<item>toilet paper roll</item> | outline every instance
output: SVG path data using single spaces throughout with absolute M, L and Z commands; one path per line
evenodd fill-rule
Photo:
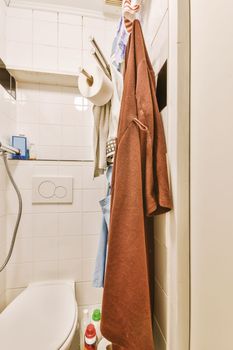
M 109 102 L 112 97 L 113 93 L 113 86 L 111 81 L 102 70 L 100 67 L 96 66 L 96 69 L 92 72 L 89 70 L 87 70 L 89 74 L 91 74 L 93 78 L 93 83 L 91 84 L 88 80 L 86 76 L 82 74 L 79 75 L 78 84 L 79 90 L 83 97 L 84 97 L 90 100 L 94 105 L 98 106 L 102 106 Z

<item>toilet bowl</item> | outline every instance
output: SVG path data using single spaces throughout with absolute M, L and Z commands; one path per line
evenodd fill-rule
M 50 282 L 32 283 L 0 314 L 0 349 L 9 350 L 68 350 L 72 341 L 77 325 L 77 320 L 78 316 L 77 305 L 75 297 L 75 287 L 74 282 L 66 281 L 48 281 Z

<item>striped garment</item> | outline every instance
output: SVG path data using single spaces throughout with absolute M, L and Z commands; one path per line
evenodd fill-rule
M 141 7 L 141 4 L 142 0 L 123 0 L 122 5 L 122 10 L 124 18 L 126 30 L 127 30 L 130 34 L 132 30 L 132 26 L 133 22 L 136 18 L 136 14 L 140 11 Z

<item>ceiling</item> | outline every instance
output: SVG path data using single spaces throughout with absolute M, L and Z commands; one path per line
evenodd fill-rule
M 39 4 L 52 5 L 63 6 L 74 7 L 86 10 L 97 11 L 104 12 L 106 11 L 106 7 L 110 8 L 109 9 L 112 13 L 116 13 L 116 11 L 120 8 L 114 7 L 116 6 L 106 6 L 104 0 L 28 0 L 28 1 L 31 4 L 35 3 L 35 5 Z M 6 3 L 12 5 L 17 5 L 17 3 L 21 3 L 23 1 L 21 0 L 5 0 Z M 26 1 L 24 0 L 24 2 L 28 2 Z

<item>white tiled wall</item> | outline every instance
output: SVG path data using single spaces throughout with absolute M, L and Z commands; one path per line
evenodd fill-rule
M 13 299 L 32 281 L 61 278 L 70 278 L 76 281 L 77 298 L 80 309 L 85 306 L 95 305 L 101 302 L 101 290 L 92 288 L 91 282 L 101 223 L 101 215 L 98 201 L 103 198 L 105 191 L 105 178 L 93 180 L 92 128 L 93 124 L 91 107 L 86 100 L 79 96 L 77 89 L 60 86 L 54 86 L 38 84 L 17 83 L 17 123 L 7 119 L 4 135 L 8 136 L 17 133 L 25 134 L 31 143 L 36 144 L 37 158 L 45 161 L 11 161 L 11 169 L 23 195 L 23 214 L 13 255 L 5 275 L 6 289 L 6 302 L 8 303 Z M 88 36 L 94 34 L 106 54 L 110 54 L 111 46 L 116 27 L 113 20 L 82 17 L 75 14 L 12 8 L 7 10 L 7 65 L 23 69 L 76 74 L 81 63 L 93 63 L 88 52 Z M 74 204 L 52 205 L 32 205 L 32 175 L 61 176 L 72 176 L 74 180 Z M 4 194 L 6 201 L 6 214 L 3 222 L 0 217 L 0 225 L 5 225 L 7 232 L 7 246 L 9 246 L 11 234 L 15 221 L 17 209 L 17 201 L 13 190 L 8 186 Z M 0 108 L 5 108 L 1 102 Z
M 5 6 L 4 0 L 0 0 L 0 57 L 4 62 L 6 58 L 6 4 Z
M 16 106 L 15 102 L 11 96 L 3 89 L 0 84 L 0 142 L 8 144 L 10 140 L 10 136 L 15 132 L 16 122 Z M 0 157 L 0 264 L 1 266 L 6 256 L 6 220 L 7 216 L 6 201 L 6 187 L 7 181 L 6 174 L 3 163 L 2 159 Z M 0 310 L 4 307 L 5 303 L 5 290 L 6 286 L 5 281 L 5 272 L 0 272 Z
M 89 52 L 90 48 L 89 39 L 89 35 L 94 35 L 107 57 L 109 57 L 111 52 L 111 47 L 116 29 L 116 21 L 109 19 L 103 19 L 91 17 L 84 17 L 80 15 L 67 13 L 42 11 L 37 10 L 16 8 L 9 7 L 7 11 L 7 64 L 12 67 L 24 68 L 28 69 L 51 72 L 61 72 L 67 74 L 78 74 L 79 65 L 88 63 L 93 65 L 94 61 Z
M 36 144 L 37 158 L 42 159 L 79 160 L 93 160 L 92 146 L 93 120 L 91 106 L 88 102 L 79 95 L 77 89 L 59 86 L 54 86 L 35 84 L 19 83 L 17 91 L 17 109 L 18 133 L 24 134 L 28 137 L 30 142 Z
M 98 242 L 98 238 L 101 225 L 101 214 L 98 202 L 105 194 L 105 184 L 104 177 L 96 179 L 93 183 L 93 169 L 92 162 L 83 162 L 11 161 L 11 170 L 20 188 L 23 198 L 23 214 L 13 255 L 7 270 L 6 282 L 7 290 L 7 303 L 15 296 L 17 290 L 27 286 L 29 282 L 50 279 L 72 279 L 76 281 L 76 286 L 79 306 L 101 303 L 101 290 L 95 290 L 91 285 L 93 271 Z M 73 204 L 32 205 L 32 175 L 44 176 L 72 176 L 74 180 L 74 200 Z M 10 237 L 16 217 L 17 203 L 13 189 L 7 189 L 7 236 Z

